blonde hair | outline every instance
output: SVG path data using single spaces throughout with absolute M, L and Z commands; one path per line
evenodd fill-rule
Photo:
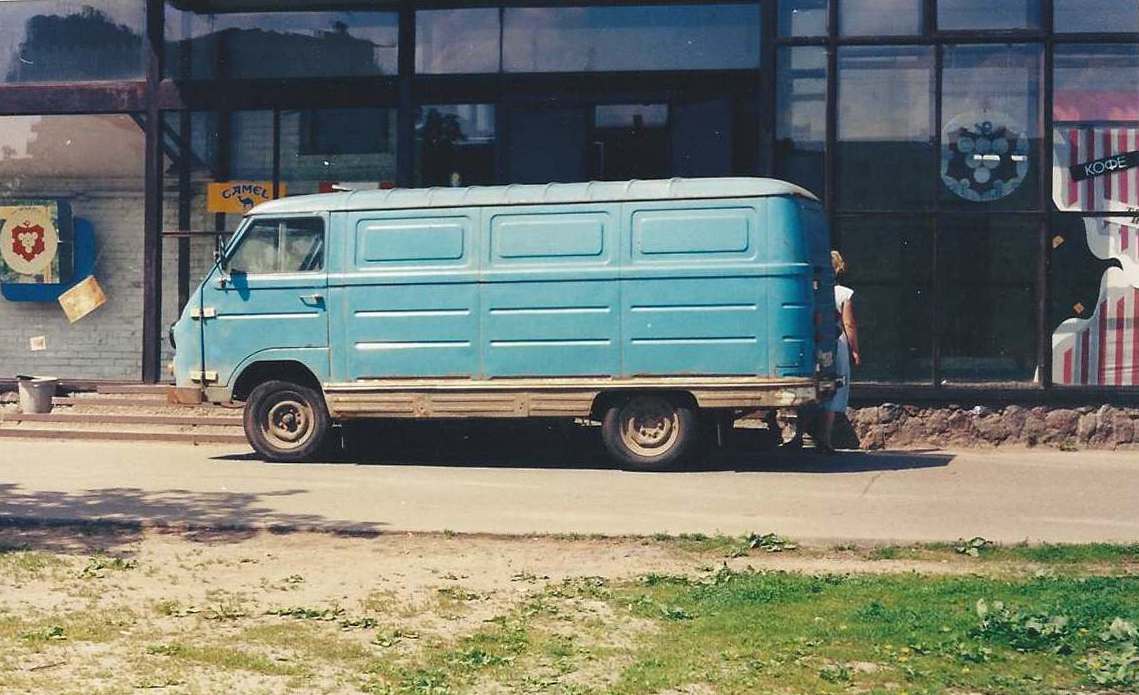
M 830 254 L 833 269 L 836 277 L 845 273 L 846 271 L 846 262 L 840 253 L 836 250 L 832 250 Z

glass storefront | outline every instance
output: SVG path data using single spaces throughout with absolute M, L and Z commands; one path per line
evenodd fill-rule
M 99 255 L 91 271 L 107 291 L 108 304 L 75 324 L 60 323 L 58 307 L 46 302 L 0 300 L 0 317 L 20 323 L 0 341 L 0 364 L 79 377 L 137 379 L 145 350 L 139 323 L 157 309 L 168 323 L 212 257 L 214 245 L 259 198 L 243 194 L 223 204 L 211 198 L 211 186 L 243 186 L 267 197 L 346 189 L 738 175 L 778 176 L 802 185 L 823 198 L 848 265 L 864 332 L 862 380 L 909 384 L 1011 383 L 1093 387 L 1139 385 L 1139 8 L 1133 0 L 933 0 L 766 0 L 490 3 L 400 3 L 370 0 L 226 3 L 209 0 L 8 0 L 0 5 L 0 205 L 40 200 L 55 214 L 89 222 Z M 151 127 L 163 162 L 147 168 L 147 112 L 162 112 L 161 127 Z M 157 253 L 161 283 L 147 281 L 147 253 Z M 78 356 L 93 348 L 113 356 L 105 367 Z M 85 150 L 94 137 L 110 155 L 98 158 Z M 28 348 L 35 337 L 46 337 L 47 350 Z M 64 239 L 60 259 L 79 251 Z

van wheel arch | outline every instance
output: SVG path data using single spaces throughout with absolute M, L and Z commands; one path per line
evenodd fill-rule
M 623 390 L 602 392 L 595 397 L 590 410 L 590 418 L 598 422 L 602 421 L 610 408 L 621 404 L 636 396 L 649 394 L 664 397 L 683 405 L 695 411 L 699 411 L 699 406 L 694 396 L 689 391 L 676 391 L 648 389 L 641 390 Z
M 308 367 L 297 361 L 289 360 L 258 361 L 253 363 L 243 370 L 234 383 L 231 398 L 235 401 L 245 401 L 258 386 L 269 381 L 286 381 L 313 389 L 318 393 L 322 393 L 321 383 Z

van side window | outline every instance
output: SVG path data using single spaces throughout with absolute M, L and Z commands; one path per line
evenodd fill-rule
M 227 267 L 230 272 L 244 273 L 252 275 L 319 271 L 323 269 L 324 245 L 324 234 L 323 221 L 316 218 L 293 218 L 280 220 L 258 220 L 242 236 L 236 249 L 228 256 Z

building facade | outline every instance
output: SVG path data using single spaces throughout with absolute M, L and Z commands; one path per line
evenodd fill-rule
M 996 384 L 1057 392 L 1139 388 L 1139 0 L 802 0 L 597 2 L 549 0 L 498 2 L 427 0 L 0 0 L 0 247 L 8 246 L 0 272 L 0 378 L 28 372 L 86 379 L 161 381 L 169 354 L 164 331 L 212 261 L 215 244 L 234 228 L 254 189 L 269 197 L 348 187 L 435 186 L 761 174 L 795 181 L 822 197 L 850 271 L 863 333 L 863 380 L 934 388 L 948 384 Z M 58 296 L 87 276 L 95 276 L 106 302 L 80 319 L 63 313 Z M 228 204 L 215 198 L 226 186 L 239 186 Z

